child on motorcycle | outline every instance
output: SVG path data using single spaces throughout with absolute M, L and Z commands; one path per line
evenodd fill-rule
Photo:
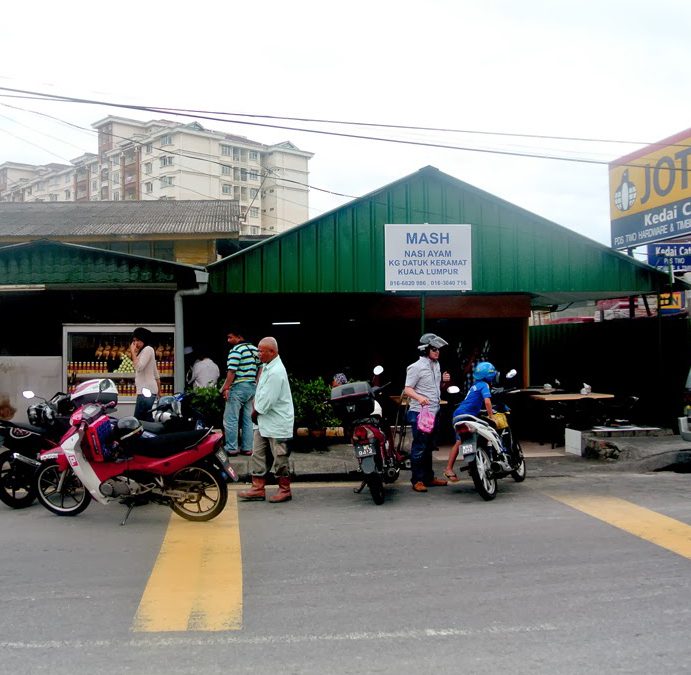
M 488 417 L 492 418 L 493 412 L 490 385 L 495 379 L 497 371 L 491 362 L 479 362 L 473 372 L 474 383 L 469 390 L 465 398 L 455 410 L 453 416 L 454 421 L 460 415 L 479 415 L 484 406 Z M 458 482 L 459 478 L 454 471 L 454 465 L 459 453 L 461 441 L 458 437 L 448 457 L 447 466 L 442 475 L 451 482 Z

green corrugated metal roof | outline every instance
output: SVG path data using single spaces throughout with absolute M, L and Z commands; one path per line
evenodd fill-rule
M 28 285 L 95 286 L 110 287 L 124 285 L 151 285 L 172 284 L 184 289 L 196 286 L 195 271 L 203 268 L 138 256 L 113 252 L 86 246 L 47 241 L 36 241 L 29 243 L 0 247 L 0 286 Z
M 527 293 L 534 297 L 533 305 L 556 304 L 573 301 L 658 292 L 666 286 L 667 276 L 659 271 L 552 222 L 443 173 L 433 167 L 425 167 L 417 172 L 330 212 L 209 266 L 211 291 L 221 293 L 340 293 L 349 292 L 384 293 L 384 224 L 463 223 L 472 225 L 472 249 L 473 293 Z

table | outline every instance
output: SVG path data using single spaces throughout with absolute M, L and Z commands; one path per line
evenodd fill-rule
M 569 393 L 535 394 L 531 394 L 530 398 L 540 401 L 553 402 L 563 402 L 583 400 L 598 400 L 611 399 L 616 398 L 614 394 L 592 392 L 591 394 Z

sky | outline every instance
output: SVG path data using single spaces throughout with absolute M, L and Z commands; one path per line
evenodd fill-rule
M 250 3 L 199 0 L 189 5 L 140 2 L 99 3 L 71 0 L 63 4 L 38 0 L 4 6 L 0 35 L 0 86 L 119 103 L 332 121 L 328 123 L 243 118 L 252 122 L 405 141 L 397 143 L 201 119 L 203 126 L 269 144 L 287 140 L 314 154 L 310 167 L 311 218 L 429 165 L 606 245 L 610 244 L 608 162 L 691 127 L 690 57 L 691 5 L 687 0 L 520 0 L 395 0 L 351 0 L 346 3 L 303 0 Z M 0 90 L 0 160 L 33 163 L 64 162 L 97 148 L 92 123 L 110 114 L 144 120 L 175 116 L 87 104 L 59 103 L 8 97 Z M 395 129 L 378 124 L 445 129 L 441 131 Z M 367 126 L 337 125 L 333 121 L 364 122 Z M 450 146 L 445 148 L 416 145 L 411 142 Z M 534 158 L 524 155 L 547 155 L 563 159 Z

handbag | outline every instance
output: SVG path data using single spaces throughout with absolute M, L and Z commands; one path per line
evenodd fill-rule
M 417 428 L 424 433 L 428 433 L 433 432 L 435 420 L 435 414 L 431 412 L 428 404 L 421 407 L 417 422 Z

